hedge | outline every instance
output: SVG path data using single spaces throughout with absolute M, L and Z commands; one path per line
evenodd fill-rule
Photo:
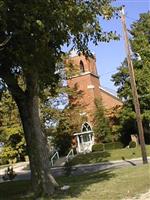
M 123 144 L 120 142 L 113 142 L 111 143 L 105 143 L 105 150 L 119 149 L 123 148 Z
M 92 152 L 100 151 L 104 151 L 104 144 L 102 143 L 96 143 L 98 144 L 94 144 L 92 147 Z
M 136 142 L 134 141 L 130 141 L 129 146 L 129 148 L 135 148 L 136 146 Z

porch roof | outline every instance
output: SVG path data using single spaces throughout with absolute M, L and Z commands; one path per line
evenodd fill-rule
M 85 132 L 75 133 L 74 136 L 82 135 L 90 133 L 93 133 L 93 131 L 87 131 Z

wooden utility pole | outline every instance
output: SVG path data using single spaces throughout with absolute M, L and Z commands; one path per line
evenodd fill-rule
M 125 42 L 125 50 L 126 50 L 128 66 L 129 70 L 130 80 L 132 92 L 134 107 L 135 107 L 136 117 L 138 127 L 139 135 L 141 150 L 142 157 L 143 161 L 143 164 L 147 164 L 148 163 L 146 149 L 145 147 L 144 134 L 142 122 L 141 115 L 140 106 L 138 96 L 136 85 L 134 72 L 133 65 L 131 57 L 130 46 L 127 32 L 126 23 L 124 8 L 122 8 L 121 14 L 121 18 L 123 29 L 124 38 Z

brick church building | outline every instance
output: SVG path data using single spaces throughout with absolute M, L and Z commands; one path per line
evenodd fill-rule
M 77 151 L 80 152 L 90 151 L 92 146 L 94 142 L 94 136 L 92 128 L 93 115 L 94 109 L 95 111 L 95 106 L 94 102 L 95 98 L 101 98 L 102 100 L 103 106 L 108 110 L 112 109 L 112 108 L 122 104 L 122 103 L 118 98 L 101 87 L 101 86 L 96 66 L 96 58 L 86 57 L 83 55 L 72 54 L 66 61 L 66 65 L 67 64 L 71 65 L 70 69 L 70 73 L 71 72 L 67 81 L 69 87 L 73 89 L 76 85 L 78 90 L 83 92 L 82 96 L 83 97 L 79 100 L 81 105 L 83 105 L 84 111 L 79 115 L 86 115 L 87 119 L 87 121 L 82 125 L 80 133 L 75 133 L 74 136 L 76 137 L 77 145 Z

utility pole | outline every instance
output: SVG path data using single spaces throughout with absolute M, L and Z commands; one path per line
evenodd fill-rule
M 135 107 L 136 117 L 138 127 L 139 135 L 141 150 L 142 157 L 143 161 L 143 164 L 147 164 L 148 163 L 146 149 L 145 147 L 144 134 L 142 122 L 141 115 L 140 106 L 138 96 L 136 85 L 134 72 L 133 65 L 131 57 L 130 46 L 127 32 L 126 23 L 124 8 L 122 6 L 121 16 L 121 20 L 123 28 L 123 31 L 125 43 L 125 50 L 126 50 L 128 66 L 129 70 L 130 80 L 132 92 L 134 107 Z

